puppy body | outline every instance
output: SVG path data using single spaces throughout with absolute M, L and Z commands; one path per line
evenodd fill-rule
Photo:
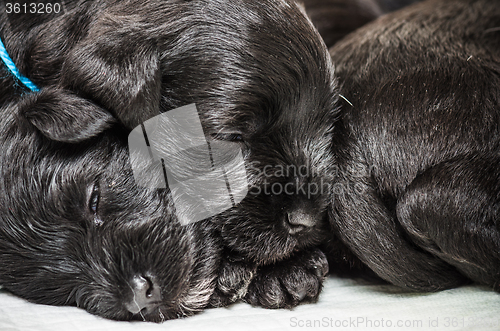
M 361 260 L 380 276 L 394 284 L 416 290 L 432 291 L 459 285 L 467 278 L 498 288 L 500 277 L 500 230 L 499 221 L 500 173 L 499 169 L 500 135 L 500 5 L 494 1 L 448 1 L 436 0 L 422 3 L 383 17 L 352 34 L 335 46 L 330 51 L 342 84 L 342 92 L 352 105 L 344 103 L 339 127 L 344 128 L 338 133 L 347 138 L 337 151 L 340 171 L 330 216 L 335 232 Z

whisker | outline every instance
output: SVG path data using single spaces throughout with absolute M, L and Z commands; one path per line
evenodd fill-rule
M 344 95 L 339 94 L 339 96 L 343 99 L 352 107 L 353 107 L 353 105 L 348 99 L 343 96 Z
M 485 34 L 487 33 L 500 31 L 500 27 L 496 27 L 494 28 L 490 28 L 485 30 L 484 32 Z
M 158 308 L 159 312 L 159 314 L 162 324 L 165 320 L 165 317 L 162 312 L 160 308 Z

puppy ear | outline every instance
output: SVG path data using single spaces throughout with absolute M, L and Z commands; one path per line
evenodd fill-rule
M 123 124 L 131 130 L 146 120 L 160 114 L 159 109 L 161 93 L 161 73 L 159 55 L 155 41 L 143 31 L 147 29 L 138 29 L 136 25 L 110 17 L 105 17 L 90 31 L 88 36 L 73 48 L 64 63 L 62 70 L 62 83 L 65 88 L 83 93 L 87 97 L 111 112 Z
M 89 139 L 99 134 L 112 126 L 116 120 L 112 115 L 86 99 L 77 96 L 68 91 L 60 89 L 43 89 L 38 93 L 33 93 L 26 96 L 21 102 L 19 106 L 20 113 L 40 131 L 44 135 L 50 139 L 63 142 L 74 143 Z

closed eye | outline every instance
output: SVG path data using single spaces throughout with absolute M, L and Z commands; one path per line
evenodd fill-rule
M 100 197 L 100 189 L 99 184 L 100 183 L 96 182 L 93 187 L 89 199 L 88 204 L 88 208 L 91 213 L 93 216 L 93 221 L 95 226 L 100 226 L 104 223 L 103 222 L 98 214 L 99 209 Z
M 100 197 L 100 193 L 99 184 L 95 183 L 92 190 L 89 200 L 88 205 L 89 210 L 93 215 L 97 215 L 99 205 Z
M 242 142 L 243 140 L 242 134 L 238 133 L 218 133 L 216 134 L 212 134 L 212 138 L 217 140 L 235 142 Z

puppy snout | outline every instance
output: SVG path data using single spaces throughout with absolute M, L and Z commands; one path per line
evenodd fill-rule
M 298 233 L 303 231 L 314 226 L 316 222 L 315 218 L 311 215 L 300 210 L 295 210 L 287 213 L 286 218 L 286 224 L 290 234 Z
M 130 283 L 130 287 L 132 291 L 132 297 L 129 302 L 125 304 L 126 309 L 133 314 L 137 314 L 144 311 L 149 312 L 153 310 L 160 304 L 161 300 L 161 293 L 160 288 L 152 276 L 137 275 L 132 278 Z

